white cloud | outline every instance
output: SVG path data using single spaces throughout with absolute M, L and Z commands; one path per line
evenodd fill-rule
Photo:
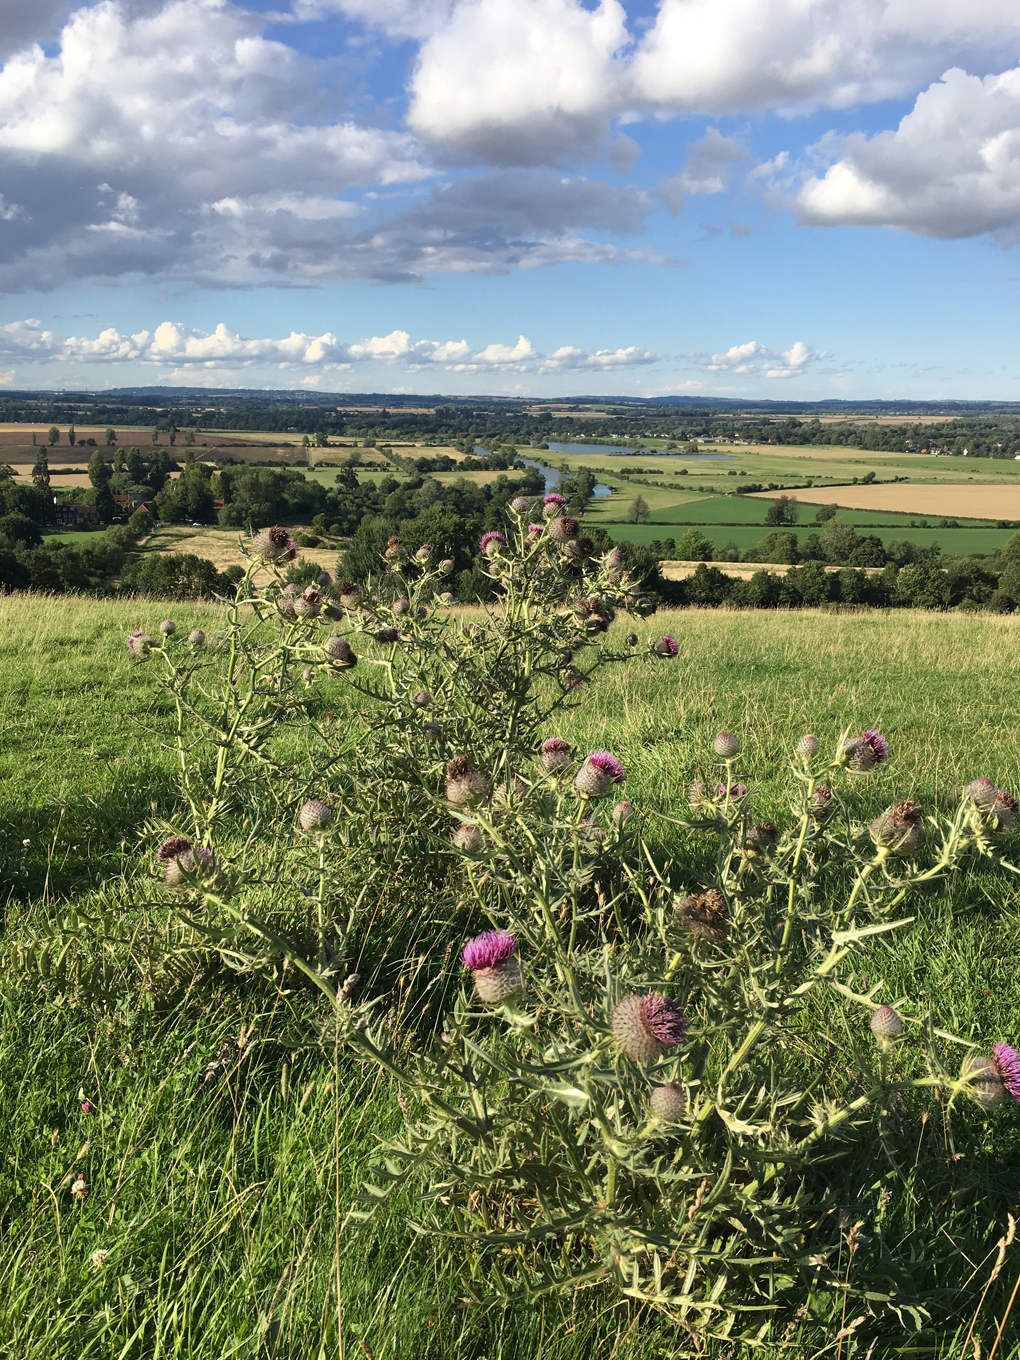
M 790 378 L 802 375 L 816 361 L 827 356 L 827 352 L 813 350 L 801 341 L 797 341 L 787 350 L 773 350 L 752 340 L 743 344 L 732 346 L 727 351 L 710 355 L 693 354 L 691 358 L 709 371 L 735 374 L 764 376 L 771 379 L 780 378 Z
M 583 369 L 601 371 L 655 363 L 661 356 L 636 346 L 611 350 L 586 351 L 566 345 L 544 355 L 522 334 L 513 346 L 497 341 L 474 350 L 466 340 L 415 340 L 403 329 L 345 344 L 330 332 L 316 336 L 294 331 L 284 338 L 247 338 L 221 322 L 211 333 L 189 328 L 177 322 L 164 321 L 153 330 L 122 335 L 115 327 L 104 328 L 96 338 L 71 337 L 61 340 L 32 319 L 0 325 L 0 359 L 16 359 L 24 363 L 66 363 L 120 367 L 131 364 L 164 368 L 173 364 L 170 381 L 190 381 L 188 375 L 225 375 L 240 369 L 316 369 L 299 380 L 303 384 L 317 383 L 325 372 L 343 372 L 361 364 L 382 363 L 413 373 L 436 370 L 466 374 L 489 372 L 548 372 Z
M 12 384 L 15 377 L 15 369 L 0 372 L 0 385 L 6 386 Z
M 856 133 L 835 144 L 839 157 L 822 176 L 807 180 L 795 202 L 801 221 L 814 225 L 888 226 L 943 239 L 966 237 L 986 232 L 996 232 L 1005 243 L 1020 241 L 1020 66 L 1001 74 L 980 79 L 955 68 L 917 97 L 913 110 L 893 129 L 868 138 Z

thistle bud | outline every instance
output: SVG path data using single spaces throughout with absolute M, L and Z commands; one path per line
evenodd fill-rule
M 166 839 L 158 848 L 156 852 L 157 859 L 163 866 L 165 883 L 172 888 L 185 884 L 185 874 L 197 874 L 204 875 L 212 871 L 215 863 L 212 850 L 194 847 L 185 837 L 173 836 Z
M 558 515 L 548 523 L 547 536 L 554 542 L 558 544 L 565 544 L 569 541 L 578 537 L 580 526 L 576 518 L 566 515 Z
M 311 588 L 294 601 L 293 607 L 295 616 L 299 618 L 313 619 L 319 616 L 322 608 L 320 592 Z
M 993 1060 L 985 1056 L 970 1053 L 963 1061 L 960 1074 L 961 1080 L 966 1082 L 968 1086 L 967 1094 L 983 1109 L 988 1110 L 994 1109 L 1005 1100 L 1006 1090 Z
M 412 698 L 412 702 L 416 708 L 426 708 L 430 706 L 432 702 L 432 696 L 429 691 L 424 689 L 415 693 Z
M 510 509 L 520 516 L 529 510 L 530 504 L 530 499 L 524 496 L 516 496 L 510 502 Z
M 736 756 L 741 748 L 738 738 L 731 733 L 724 731 L 717 734 L 713 742 L 713 753 L 722 759 L 730 759 Z
M 473 769 L 466 756 L 458 756 L 449 761 L 446 768 L 446 798 L 451 804 L 462 805 L 479 800 L 487 794 L 489 787 L 489 782 L 485 775 Z
M 357 663 L 357 658 L 350 645 L 345 638 L 333 635 L 327 638 L 323 644 L 323 650 L 332 665 L 340 670 L 352 669 Z
M 639 640 L 636 633 L 631 632 L 626 635 L 625 639 L 626 645 L 632 648 L 637 646 Z
M 358 609 L 364 596 L 364 591 L 361 585 L 352 581 L 346 580 L 337 584 L 337 594 L 339 602 L 343 608 L 353 610 Z
M 176 625 L 172 620 L 166 619 L 161 622 L 159 626 L 160 633 L 165 636 L 170 636 L 176 633 Z
M 155 639 L 140 631 L 134 631 L 126 640 L 127 647 L 135 656 L 147 657 L 155 645 Z
M 684 1090 L 680 1085 L 670 1083 L 652 1088 L 649 1098 L 649 1106 L 652 1113 L 656 1118 L 664 1123 L 680 1123 L 686 1112 L 687 1102 Z
M 448 605 L 454 603 L 454 597 L 452 593 L 448 591 L 445 591 L 440 594 L 439 598 L 441 602 Z
M 571 758 L 572 748 L 566 741 L 560 738 L 553 737 L 545 741 L 541 748 L 540 759 L 544 769 L 549 772 L 562 772 L 570 768 L 572 762 Z
M 399 641 L 401 635 L 399 628 L 388 626 L 384 626 L 377 631 L 375 635 L 376 639 L 381 643 L 386 644 L 391 644 Z
M 477 826 L 466 824 L 461 824 L 452 835 L 452 842 L 455 847 L 468 853 L 480 853 L 483 848 L 483 838 L 481 830 Z
M 888 1042 L 899 1038 L 903 1032 L 903 1023 L 895 1009 L 887 1005 L 882 1005 L 873 1011 L 870 1020 L 870 1027 L 877 1040 L 881 1042 Z
M 876 845 L 899 855 L 911 855 L 916 849 L 922 835 L 922 815 L 920 806 L 912 800 L 906 799 L 897 802 L 870 823 L 869 829 Z
M 274 526 L 257 532 L 251 539 L 252 555 L 266 564 L 277 564 L 288 561 L 292 561 L 298 556 L 298 545 L 290 536 L 287 530 L 279 526 Z
M 1007 835 L 1014 829 L 1018 807 L 1017 800 L 1008 792 L 1004 790 L 997 790 L 995 798 L 989 813 L 989 817 L 994 823 L 996 832 L 1001 835 Z
M 696 894 L 690 894 L 675 900 L 674 914 L 679 925 L 695 938 L 712 942 L 720 942 L 726 939 L 729 927 L 728 905 L 724 894 L 717 888 L 713 887 Z
M 206 640 L 204 631 L 200 628 L 196 628 L 189 633 L 188 638 L 189 643 L 196 647 L 200 647 L 204 645 Z
M 998 791 L 993 780 L 983 776 L 972 781 L 964 788 L 964 795 L 968 798 L 980 809 L 987 810 L 991 808 L 995 801 Z
M 309 800 L 301 807 L 298 818 L 301 829 L 308 832 L 322 830 L 333 821 L 333 809 L 327 804 L 318 800 Z
M 621 800 L 612 808 L 612 818 L 619 826 L 625 822 L 633 815 L 635 810 L 631 802 L 625 800 Z
M 283 588 L 282 593 L 284 596 L 297 597 L 301 595 L 302 589 L 300 585 L 294 582 L 288 582 Z
M 445 575 L 451 575 L 456 565 L 452 559 L 445 559 L 440 562 L 439 567 L 440 571 Z
M 427 562 L 431 554 L 432 548 L 430 544 L 421 544 L 414 554 L 414 560 L 421 565 Z
M 819 784 L 814 787 L 808 802 L 808 808 L 815 818 L 820 821 L 829 815 L 834 807 L 832 790 L 828 786 Z
M 610 753 L 606 751 L 591 752 L 574 778 L 574 786 L 584 797 L 593 799 L 605 796 L 615 784 L 623 782 L 626 776 L 622 763 Z
M 311 683 L 314 677 L 314 672 L 312 667 L 305 667 L 302 672 L 302 680 L 307 683 Z
M 332 583 L 332 579 L 331 575 L 327 570 L 323 570 L 316 576 L 316 583 L 321 587 L 329 587 Z
M 516 938 L 503 930 L 494 930 L 469 940 L 459 956 L 462 965 L 471 971 L 475 992 L 479 1000 L 486 1004 L 500 1004 L 525 989 L 525 981 L 519 961 L 516 956 L 517 944 Z
M 675 658 L 678 654 L 679 649 L 675 638 L 670 635 L 664 635 L 652 644 L 652 651 L 661 657 L 670 659 Z
M 800 739 L 796 746 L 796 753 L 808 762 L 817 757 L 820 748 L 820 744 L 817 737 L 808 733 Z
M 778 831 L 774 824 L 766 822 L 748 828 L 743 838 L 743 848 L 750 854 L 760 853 L 768 855 L 774 851 L 778 842 Z
M 400 565 L 407 562 L 408 554 L 402 540 L 399 536 L 391 536 L 388 540 L 386 549 L 383 554 L 386 561 L 394 565 Z
M 635 995 L 629 996 L 617 1003 L 612 1012 L 611 1025 L 613 1036 L 621 1053 L 639 1063 L 646 1065 L 656 1061 L 671 1048 L 682 1043 L 686 1035 L 687 1021 L 680 1007 L 675 1002 L 653 992 L 641 996 Z
M 440 724 L 433 722 L 429 722 L 423 725 L 422 731 L 426 738 L 433 741 L 437 741 L 441 739 L 442 735 L 442 730 Z

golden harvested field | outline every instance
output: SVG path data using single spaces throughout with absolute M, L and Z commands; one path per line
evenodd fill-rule
M 980 484 L 902 484 L 867 486 L 843 486 L 803 489 L 796 491 L 797 499 L 807 504 L 832 504 L 851 509 L 891 511 L 928 516 L 1020 520 L 1020 486 L 984 482 Z M 776 491 L 755 493 L 756 498 L 774 498 L 787 493 Z
M 220 572 L 232 565 L 245 565 L 245 560 L 238 547 L 238 531 L 212 528 L 192 529 L 186 526 L 169 526 L 155 532 L 142 543 L 141 552 L 176 553 L 193 554 L 211 561 Z M 322 547 L 313 549 L 301 548 L 298 560 L 311 561 L 321 568 L 335 572 L 337 563 L 337 547 Z
M 749 580 L 755 573 L 763 570 L 783 577 L 792 568 L 787 564 L 714 562 L 709 564 L 719 569 L 724 575 L 742 580 Z M 682 580 L 694 574 L 701 562 L 687 561 L 661 561 L 660 568 L 662 576 L 670 580 Z M 863 568 L 867 574 L 880 574 L 882 568 Z M 838 572 L 841 568 L 835 565 L 825 566 L 826 572 L 833 573 Z

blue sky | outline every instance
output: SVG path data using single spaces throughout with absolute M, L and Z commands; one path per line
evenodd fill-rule
M 103 0 L 78 6 L 59 0 L 6 0 L 0 60 L 0 382 L 10 388 L 91 388 L 167 383 L 378 392 L 691 394 L 796 398 L 1020 398 L 1016 327 L 1020 230 L 1020 5 L 1000 0 L 677 0 L 625 5 L 615 0 L 257 0 Z

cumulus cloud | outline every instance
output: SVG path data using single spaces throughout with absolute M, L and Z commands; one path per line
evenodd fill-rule
M 797 195 L 796 204 L 801 222 L 814 225 L 888 226 L 945 240 L 992 232 L 1009 245 L 1020 240 L 1020 66 L 1001 74 L 978 79 L 954 68 L 919 95 L 911 112 L 893 129 L 869 138 L 857 133 L 834 143 L 839 157 L 822 175 L 810 178 Z
M 695 354 L 690 357 L 710 372 L 764 376 L 771 379 L 793 378 L 802 375 L 816 360 L 826 357 L 826 352 L 813 350 L 801 341 L 797 341 L 787 350 L 773 350 L 752 340 L 740 345 L 734 345 L 724 352 L 709 355 Z
M 299 379 L 304 385 L 319 382 L 324 373 L 342 371 L 372 363 L 384 363 L 411 373 L 436 370 L 465 374 L 492 372 L 548 372 L 585 369 L 600 371 L 654 363 L 662 357 L 638 346 L 608 350 L 587 351 L 566 345 L 544 355 L 522 334 L 514 345 L 496 341 L 474 350 L 466 340 L 415 340 L 403 329 L 346 343 L 330 332 L 316 336 L 294 331 L 282 338 L 248 338 L 222 323 L 210 332 L 189 328 L 178 322 L 164 321 L 153 330 L 124 334 L 114 327 L 104 328 L 95 338 L 71 336 L 61 340 L 34 318 L 0 325 L 0 360 L 35 364 L 60 362 L 117 367 L 132 364 L 174 368 L 170 376 L 176 381 L 187 381 L 188 373 L 221 375 L 241 369 L 317 370 Z

